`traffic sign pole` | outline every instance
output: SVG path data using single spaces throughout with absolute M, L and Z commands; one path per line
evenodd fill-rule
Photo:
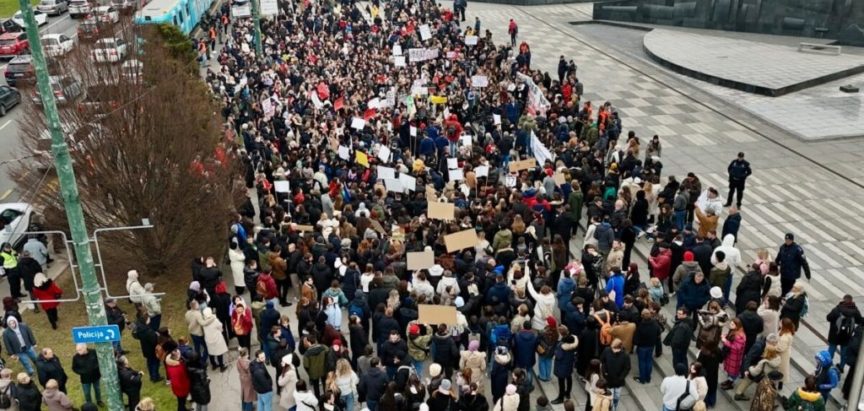
M 100 288 L 96 275 L 83 213 L 69 151 L 63 133 L 53 91 L 50 84 L 48 70 L 30 0 L 19 0 L 24 19 L 39 91 L 52 143 L 52 152 L 59 181 L 79 271 L 83 284 L 82 292 L 84 296 L 86 310 L 91 325 L 107 325 L 107 319 Z M 104 342 L 95 344 L 101 374 L 109 410 L 120 410 L 124 408 L 121 397 L 117 370 L 112 342 Z

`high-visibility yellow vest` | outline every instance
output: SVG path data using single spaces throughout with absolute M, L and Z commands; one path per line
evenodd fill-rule
M 8 269 L 13 269 L 17 267 L 17 253 L 13 252 L 0 252 L 0 255 L 3 259 L 3 268 Z

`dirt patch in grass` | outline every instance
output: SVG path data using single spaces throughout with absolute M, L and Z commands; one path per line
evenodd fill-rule
M 18 0 L 0 0 L 0 18 L 6 19 L 10 17 L 21 8 Z M 39 0 L 30 0 L 30 3 L 35 6 L 41 1 Z

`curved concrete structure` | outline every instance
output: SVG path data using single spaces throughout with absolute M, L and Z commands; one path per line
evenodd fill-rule
M 654 29 L 643 37 L 643 47 L 647 54 L 658 63 L 677 72 L 708 82 L 753 93 L 775 97 L 856 74 L 864 72 L 864 57 L 858 56 L 800 52 L 797 48 L 722 37 L 717 37 L 664 29 Z

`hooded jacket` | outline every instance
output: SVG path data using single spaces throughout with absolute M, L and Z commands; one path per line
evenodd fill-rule
M 859 310 L 854 302 L 846 303 L 842 301 L 838 305 L 833 308 L 826 317 L 826 320 L 830 323 L 828 339 L 829 344 L 848 345 L 851 335 L 845 336 L 838 335 L 839 328 L 838 323 L 841 317 L 851 317 L 854 321 L 855 324 L 861 324 L 864 320 Z M 854 331 L 854 325 L 852 330 L 849 331 Z
M 732 267 L 735 267 L 741 263 L 741 255 L 739 250 L 735 246 L 735 236 L 732 234 L 725 234 L 723 238 L 721 246 L 717 247 L 713 252 L 711 256 L 711 265 L 717 265 L 716 253 L 721 250 L 725 255 L 724 261 Z
M 309 347 L 303 355 L 303 365 L 310 379 L 318 379 L 324 377 L 326 373 L 325 367 L 328 348 L 320 344 L 316 344 L 315 346 Z
M 611 225 L 606 222 L 601 222 L 596 228 L 594 233 L 594 237 L 597 241 L 597 246 L 599 251 L 604 254 L 608 254 L 612 247 L 615 238 L 613 229 Z
M 816 354 L 815 358 L 817 363 L 817 368 L 814 373 L 818 390 L 819 390 L 824 398 L 828 398 L 832 390 L 838 386 L 840 375 L 838 370 L 833 364 L 832 357 L 826 349 Z
M 67 395 L 55 388 L 50 389 L 45 389 L 43 392 L 43 401 L 46 406 L 48 411 L 64 411 L 72 409 L 72 404 Z
M 565 338 L 570 341 L 572 336 L 572 341 L 566 342 L 563 340 L 559 342 L 555 349 L 554 356 L 554 373 L 556 377 L 565 378 L 572 375 L 573 370 L 575 366 L 576 354 L 579 342 L 575 335 Z

